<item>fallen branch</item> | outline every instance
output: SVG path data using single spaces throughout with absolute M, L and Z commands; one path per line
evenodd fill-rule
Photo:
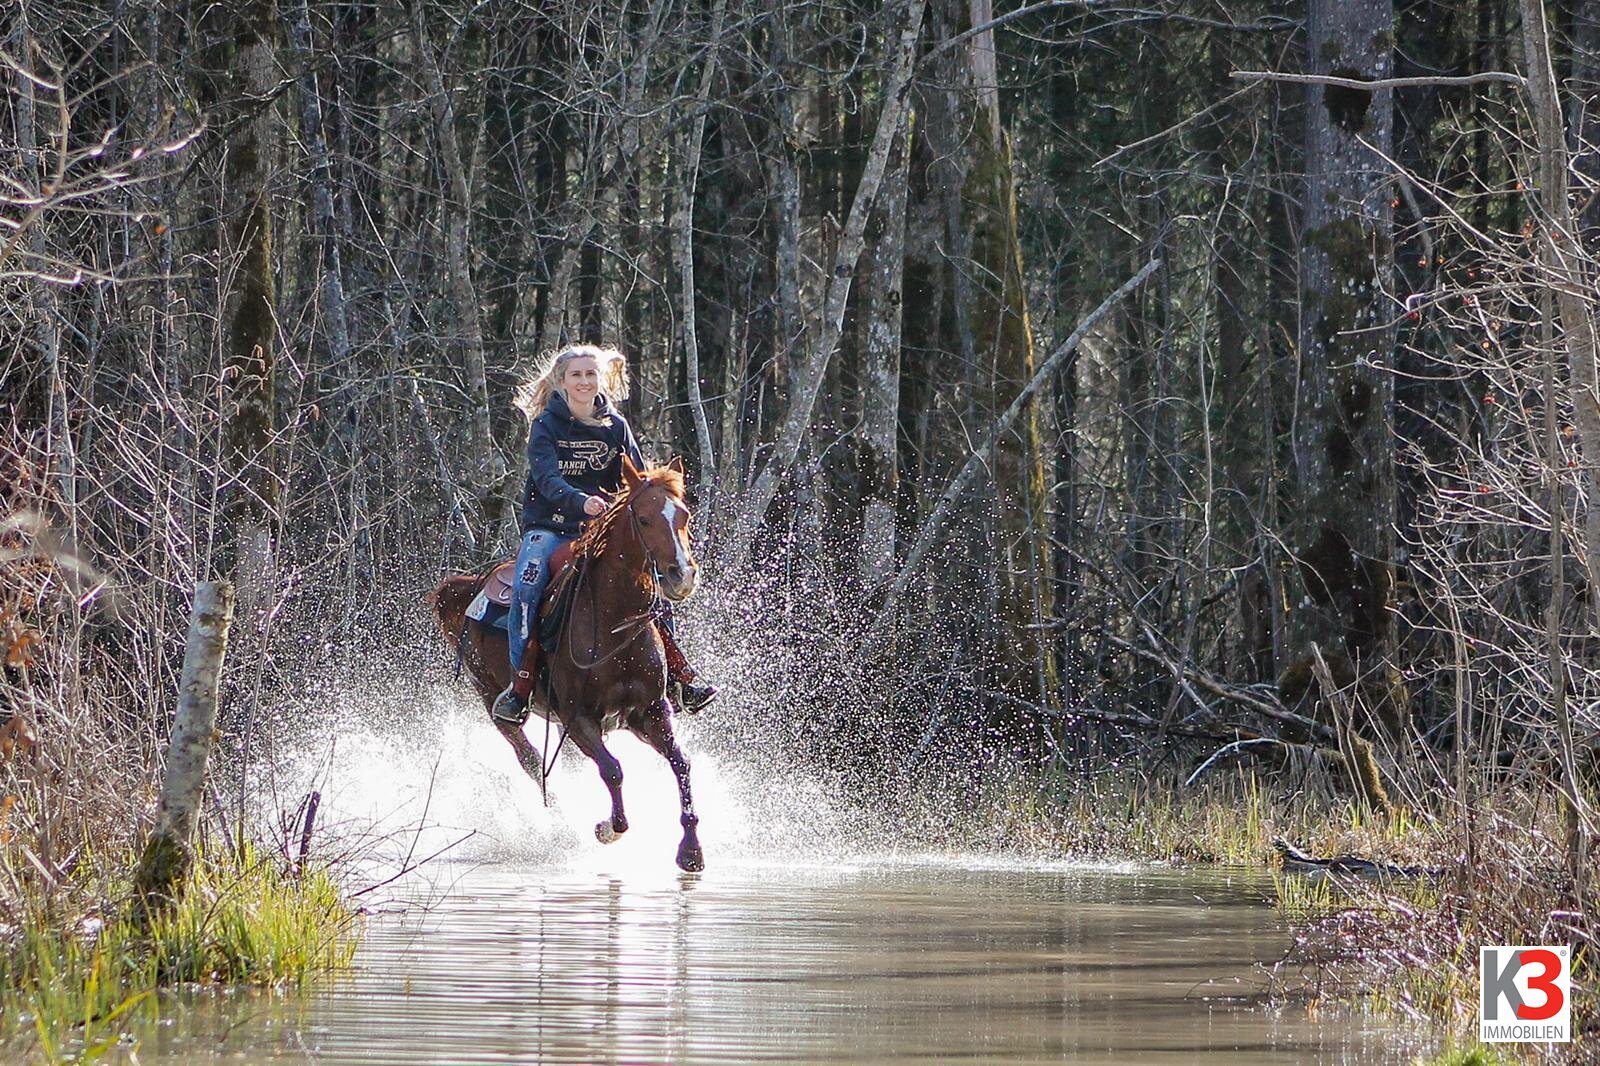
M 1280 745 L 1291 748 L 1296 746 L 1276 738 L 1257 737 L 1253 738 L 1237 740 L 1220 748 L 1197 767 L 1184 782 L 1184 787 L 1191 787 L 1200 776 L 1215 763 L 1228 755 L 1250 748 L 1260 746 Z
M 1199 688 L 1225 700 L 1247 708 L 1272 720 L 1293 725 L 1304 730 L 1313 738 L 1333 744 L 1338 742 L 1337 731 L 1321 722 L 1290 711 L 1264 697 L 1238 686 L 1229 685 L 1194 667 L 1177 663 L 1167 656 L 1147 649 L 1109 633 L 1101 635 L 1110 644 L 1138 657 L 1163 666 L 1177 674 L 1181 670 L 1182 676 Z
M 998 443 L 1035 395 L 1094 328 L 1118 304 L 1132 293 L 1161 267 L 1162 260 L 1152 259 L 1078 323 L 1070 335 L 1039 367 L 1035 374 L 991 428 L 983 444 L 974 451 L 936 503 L 899 571 L 873 621 L 870 633 L 879 633 L 925 558 L 959 498 L 979 471 L 989 468 Z
M 1211 730 L 1176 722 L 1165 726 L 1162 721 L 1146 716 L 1105 711 L 1083 706 L 1069 709 L 1048 707 L 1004 693 L 990 692 L 989 697 L 1024 707 L 1041 717 L 1059 719 L 1078 719 L 1134 728 L 1156 734 L 1159 740 L 1169 735 L 1189 739 L 1222 742 L 1223 746 L 1207 758 L 1184 782 L 1185 787 L 1191 787 L 1204 772 L 1228 755 L 1256 747 L 1278 746 L 1286 753 L 1299 753 L 1335 767 L 1349 767 L 1349 757 L 1339 747 L 1292 741 L 1277 737 L 1269 737 L 1236 725 L 1221 725 Z M 1352 780 L 1360 780 L 1352 771 Z
M 1290 872 L 1314 872 L 1319 871 L 1366 876 L 1410 878 L 1434 878 L 1443 876 L 1446 871 L 1442 868 L 1390 864 L 1348 855 L 1331 858 L 1316 858 L 1305 853 L 1282 837 L 1275 837 L 1272 844 L 1280 856 L 1284 870 Z

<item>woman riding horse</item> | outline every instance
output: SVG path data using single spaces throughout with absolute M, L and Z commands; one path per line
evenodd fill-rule
M 555 354 L 517 401 L 532 420 L 527 448 L 528 474 L 522 498 L 521 525 L 523 535 L 514 570 L 515 582 L 509 620 L 509 650 L 513 681 L 495 700 L 491 713 L 498 721 L 519 724 L 527 719 L 527 701 L 538 681 L 541 652 L 537 634 L 540 604 L 550 579 L 550 560 L 558 549 L 578 536 L 584 519 L 599 516 L 622 485 L 624 455 L 640 468 L 645 465 L 631 428 L 616 407 L 628 388 L 625 358 L 616 349 L 573 344 Z M 676 641 L 669 608 L 659 624 L 671 680 L 677 687 L 677 703 L 689 714 L 702 709 L 716 693 L 715 687 L 699 684 Z

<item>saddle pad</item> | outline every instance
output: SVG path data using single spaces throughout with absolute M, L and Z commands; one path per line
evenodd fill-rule
M 481 590 L 467 609 L 467 617 L 487 628 L 497 628 L 509 632 L 509 607 L 492 603 Z

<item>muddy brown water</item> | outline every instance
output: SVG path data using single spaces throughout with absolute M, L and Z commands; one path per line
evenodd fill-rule
M 1266 901 L 1271 885 L 1261 872 L 1014 863 L 977 858 L 931 857 L 842 862 L 726 863 L 695 876 L 653 867 L 613 870 L 510 864 L 436 866 L 372 917 L 352 971 L 306 992 L 206 994 L 172 1003 L 134 1032 L 139 1063 L 658 1063 L 854 1062 L 1401 1063 L 1431 1048 L 1426 1036 L 1360 1013 L 1272 1005 L 1273 967 L 1288 942 L 1281 917 Z

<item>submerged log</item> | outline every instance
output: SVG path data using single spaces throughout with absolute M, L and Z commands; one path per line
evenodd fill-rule
M 219 682 L 234 605 L 234 586 L 225 580 L 198 583 L 181 673 L 177 708 L 168 745 L 155 825 L 144 847 L 134 884 L 136 912 L 142 921 L 171 904 L 193 860 L 190 845 L 204 795 L 205 774 L 215 732 Z

